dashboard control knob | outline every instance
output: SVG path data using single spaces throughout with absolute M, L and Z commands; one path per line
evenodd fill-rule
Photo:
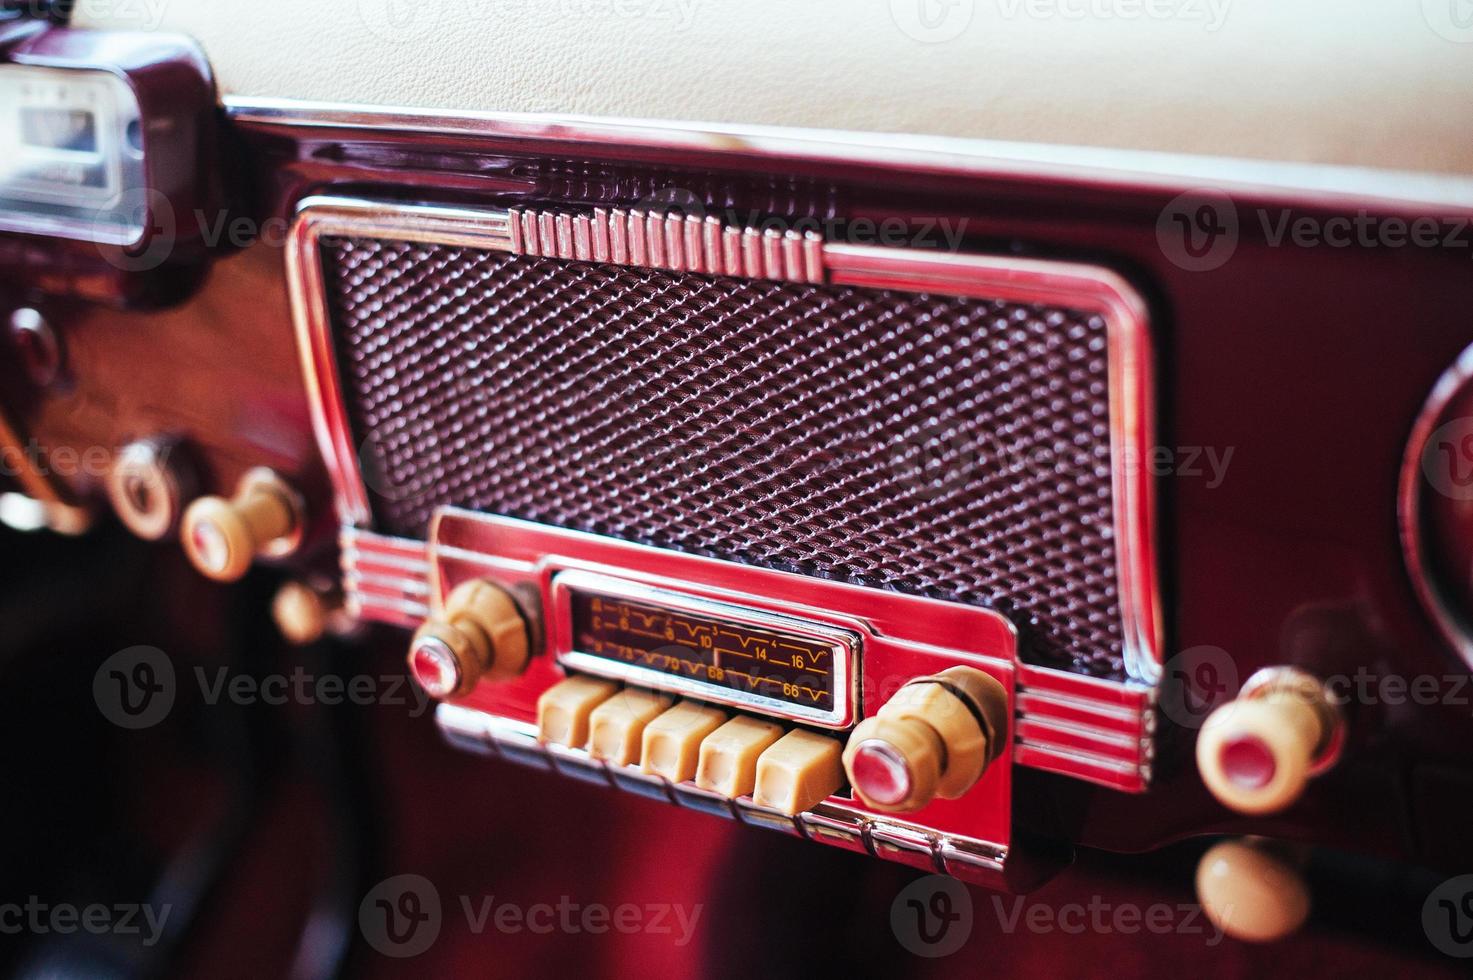
M 258 468 L 247 473 L 242 479 L 234 496 L 228 500 L 213 495 L 197 499 L 184 511 L 181 535 L 185 552 L 198 571 L 215 580 L 229 582 L 242 578 L 256 557 L 282 557 L 294 551 L 300 542 L 304 521 L 304 511 L 300 496 L 270 469 Z
M 1249 942 L 1271 942 L 1285 937 L 1298 930 L 1308 916 L 1312 900 L 1306 882 L 1296 866 L 1261 841 L 1234 840 L 1217 843 L 1205 853 L 1198 864 L 1195 883 L 1199 902 L 1209 919 L 1226 934 L 1236 939 Z
M 193 495 L 194 482 L 192 473 L 184 461 L 182 445 L 176 440 L 155 437 L 136 440 L 123 447 L 115 457 L 106 480 L 108 497 L 118 517 L 129 530 L 142 539 L 155 541 L 163 539 L 176 529 L 184 509 L 184 500 Z
M 1216 709 L 1205 721 L 1196 744 L 1197 767 L 1206 786 L 1222 804 L 1240 813 L 1258 815 L 1280 811 L 1298 799 L 1310 779 L 1332 764 L 1344 735 L 1340 713 L 1321 684 L 1314 677 L 1292 668 L 1271 668 L 1253 675 L 1236 699 Z
M 505 679 L 518 675 L 526 665 L 530 650 L 529 624 L 520 607 L 507 591 L 484 579 L 471 579 L 455 587 L 445 600 L 443 612 L 424 623 L 414 635 L 408 657 L 410 672 L 429 695 L 438 698 L 462 696 L 470 691 L 480 679 Z
M 970 789 L 1001 750 L 1006 738 L 1007 694 L 1000 682 L 981 670 L 962 666 L 908 682 L 876 714 L 859 723 L 850 737 L 842 759 L 851 786 L 859 800 L 870 808 L 886 812 L 908 812 L 920 809 L 936 798 L 955 799 Z
M 278 590 L 272 602 L 272 617 L 279 631 L 287 641 L 294 645 L 303 646 L 315 642 L 328 632 L 343 634 L 351 630 L 351 620 L 345 609 L 341 593 L 329 586 L 293 580 L 284 583 Z

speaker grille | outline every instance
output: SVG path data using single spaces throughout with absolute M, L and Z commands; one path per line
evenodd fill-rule
M 323 240 L 324 272 L 348 408 L 380 531 L 423 537 L 435 507 L 449 504 L 706 556 L 995 608 L 1019 625 L 1027 660 L 1102 676 L 1124 677 L 1109 448 L 1107 328 L 1103 318 L 1068 309 L 946 296 L 737 279 L 518 256 L 496 251 L 350 237 Z

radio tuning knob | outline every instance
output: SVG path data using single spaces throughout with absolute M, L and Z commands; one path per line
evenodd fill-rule
M 1319 681 L 1298 669 L 1279 667 L 1262 670 L 1249 679 L 1236 699 L 1216 709 L 1205 721 L 1196 745 L 1197 767 L 1206 786 L 1221 803 L 1238 812 L 1256 815 L 1278 812 L 1300 797 L 1309 780 L 1333 764 L 1343 741 L 1343 722 L 1337 706 Z
M 300 543 L 304 522 L 304 509 L 299 495 L 271 470 L 257 467 L 243 477 L 234 496 L 228 500 L 213 495 L 196 499 L 183 513 L 181 536 L 186 554 L 198 571 L 216 581 L 236 581 L 246 573 L 255 557 L 282 557 L 293 552 Z
M 442 613 L 425 622 L 414 635 L 407 661 L 412 675 L 428 694 L 438 699 L 466 695 L 480 679 L 507 679 L 520 673 L 528 661 L 531 629 L 519 605 L 506 590 L 484 579 L 472 579 L 457 586 L 446 598 Z
M 1006 691 L 997 680 L 979 669 L 962 666 L 908 682 L 874 715 L 860 722 L 851 734 L 842 761 L 854 794 L 869 808 L 886 812 L 909 812 L 923 808 L 935 798 L 955 799 L 973 786 L 1006 742 L 1008 703 Z

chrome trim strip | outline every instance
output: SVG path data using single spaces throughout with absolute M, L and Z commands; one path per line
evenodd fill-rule
M 510 251 L 513 241 L 507 213 L 394 204 L 335 197 L 309 197 L 300 202 L 287 242 L 287 279 L 299 353 L 315 436 L 335 492 L 335 502 L 340 522 L 362 528 L 371 522 L 371 511 L 345 406 L 331 330 L 320 252 L 321 239 L 327 235 L 352 235 Z
M 1152 190 L 1169 193 L 1191 190 L 1211 190 L 1252 196 L 1266 201 L 1307 206 L 1436 209 L 1443 214 L 1473 214 L 1473 179 L 1460 176 L 1094 147 L 826 130 L 541 114 L 430 110 L 230 95 L 221 101 L 235 123 L 317 130 L 350 130 L 431 134 L 487 139 L 517 139 L 583 145 L 682 150 L 818 163 L 852 163 L 927 173 L 1042 180 L 1118 190 Z
M 704 274 L 720 274 L 724 264 L 722 239 L 728 234 L 739 236 L 745 253 L 751 253 L 750 277 L 801 283 L 821 283 L 825 281 L 824 241 L 812 231 L 803 236 L 791 230 L 780 238 L 751 227 L 725 228 L 715 216 L 701 217 L 674 212 L 630 212 L 594 208 L 590 214 L 511 208 L 508 213 L 511 253 L 556 258 L 572 261 L 595 261 Z M 528 233 L 526 229 L 556 227 L 556 234 L 550 239 Z M 611 254 L 607 243 L 635 242 L 634 249 L 614 248 Z
M 998 843 L 939 831 L 902 819 L 870 813 L 835 797 L 820 803 L 810 811 L 793 815 L 756 805 L 749 796 L 732 799 L 722 798 L 740 822 L 844 849 L 864 851 L 874 856 L 935 871 L 950 872 L 949 858 L 966 864 L 962 877 L 994 887 L 1006 887 L 1005 871 L 1010 849 Z M 435 721 L 446 741 L 456 748 L 480 748 L 516 763 L 555 771 L 575 779 L 605 784 L 604 773 L 616 788 L 709 813 L 709 806 L 692 806 L 689 797 L 698 796 L 712 803 L 714 795 L 689 783 L 674 785 L 645 773 L 639 766 L 618 766 L 594 760 L 586 749 L 547 744 L 539 741 L 535 725 L 502 717 L 457 704 L 441 703 L 436 708 Z

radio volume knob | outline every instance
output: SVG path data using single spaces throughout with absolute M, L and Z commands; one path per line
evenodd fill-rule
M 505 679 L 517 675 L 526 665 L 530 650 L 529 624 L 517 603 L 507 591 L 484 579 L 472 579 L 457 586 L 446 598 L 442 614 L 425 622 L 414 635 L 408 658 L 411 673 L 428 694 L 439 699 L 466 695 L 480 679 Z
M 196 569 L 206 576 L 219 581 L 236 581 L 244 575 L 256 556 L 281 557 L 292 552 L 300 541 L 304 522 L 301 497 L 270 469 L 258 468 L 247 473 L 242 479 L 234 497 L 228 500 L 210 495 L 197 499 L 184 511 L 181 536 L 186 554 Z
M 971 667 L 953 667 L 934 676 L 911 680 L 875 714 L 855 726 L 842 760 L 851 785 L 860 802 L 873 809 L 888 812 L 908 812 L 921 809 L 936 798 L 955 799 L 970 789 L 1001 750 L 1006 737 L 1008 695 L 1002 685 L 987 673 Z
M 1238 812 L 1257 815 L 1278 812 L 1299 798 L 1311 778 L 1333 762 L 1343 736 L 1340 713 L 1318 680 L 1294 668 L 1270 668 L 1253 675 L 1236 699 L 1216 709 L 1206 720 L 1197 741 L 1196 756 L 1199 772 L 1206 786 L 1221 803 Z

